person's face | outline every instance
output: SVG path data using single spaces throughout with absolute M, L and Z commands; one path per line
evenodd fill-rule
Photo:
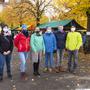
M 71 30 L 73 32 L 77 29 L 74 27 L 72 27 Z
M 59 30 L 63 30 L 63 26 L 59 26 L 58 28 Z
M 51 33 L 52 31 L 51 27 L 48 27 L 47 30 L 48 33 Z

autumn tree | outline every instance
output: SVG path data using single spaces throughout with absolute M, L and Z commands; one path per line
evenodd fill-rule
M 22 0 L 21 3 L 20 2 L 17 6 L 16 4 L 15 10 L 17 7 L 17 10 L 16 11 L 18 16 L 20 16 L 20 19 L 21 21 L 24 16 L 25 18 L 25 15 L 32 15 L 33 18 L 34 16 L 36 23 L 36 25 L 39 25 L 40 23 L 40 19 L 41 21 L 42 16 L 47 8 L 50 4 L 52 0 L 47 1 L 49 0 L 32 0 L 34 1 L 30 0 Z M 22 21 L 19 22 L 22 23 Z

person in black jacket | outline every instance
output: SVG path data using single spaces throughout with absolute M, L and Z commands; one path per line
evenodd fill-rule
M 65 33 L 63 29 L 64 27 L 62 25 L 60 26 L 58 26 L 58 30 L 55 34 L 57 45 L 57 54 L 56 67 L 56 72 L 62 71 L 60 72 L 65 71 L 62 67 L 62 62 L 64 54 L 65 47 L 66 39 L 66 31 Z
M 7 70 L 7 72 L 8 78 L 12 78 L 11 71 L 11 64 L 10 66 L 12 52 L 13 48 L 13 42 L 11 34 L 11 31 L 7 28 L 9 27 L 5 26 L 2 31 L 0 28 L 1 33 L 0 31 L 0 81 L 4 80 L 3 79 L 3 74 L 4 66 L 4 62 L 6 62 Z

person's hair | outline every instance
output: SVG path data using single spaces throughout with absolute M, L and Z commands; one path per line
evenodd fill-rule
M 77 28 L 75 26 L 71 26 L 71 28 Z

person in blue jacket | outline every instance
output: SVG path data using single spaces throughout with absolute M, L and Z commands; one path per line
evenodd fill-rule
M 54 65 L 53 54 L 54 50 L 56 50 L 56 40 L 55 36 L 52 31 L 51 27 L 47 27 L 47 29 L 44 35 L 44 39 L 45 49 L 45 71 L 47 71 L 49 70 L 51 73 L 54 67 Z
M 66 32 L 64 32 L 63 28 L 64 28 L 61 24 L 59 27 L 58 25 L 58 30 L 59 31 L 55 32 L 55 35 L 57 43 L 57 54 L 56 67 L 56 72 L 59 73 L 61 71 L 65 71 L 63 67 L 62 69 L 62 62 L 64 55 L 65 48 L 66 38 Z

